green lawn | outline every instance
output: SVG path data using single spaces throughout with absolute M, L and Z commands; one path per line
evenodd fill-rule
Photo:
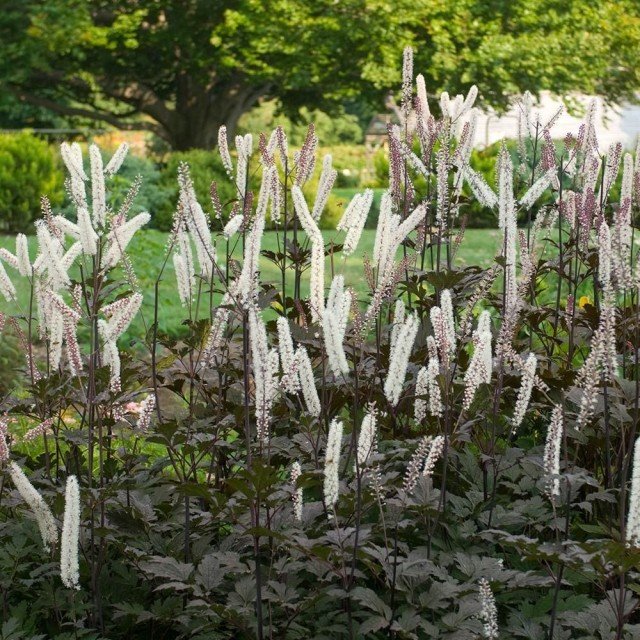
M 153 316 L 153 294 L 155 281 L 165 255 L 168 234 L 152 230 L 137 233 L 128 250 L 140 286 L 145 296 L 142 313 L 130 330 L 130 335 L 141 335 Z M 491 263 L 500 243 L 500 231 L 493 229 L 471 229 L 466 232 L 464 240 L 455 261 L 456 267 L 475 264 L 486 267 Z M 180 321 L 187 313 L 178 300 L 172 263 L 169 259 L 163 278 L 160 283 L 158 304 L 160 329 L 172 333 L 179 329 Z M 334 260 L 335 272 L 344 274 L 346 283 L 361 293 L 367 291 L 363 276 L 362 260 L 364 255 L 372 256 L 375 230 L 365 229 L 355 254 L 345 259 L 338 253 Z M 30 292 L 25 279 L 19 277 L 11 268 L 6 268 L 16 285 L 19 295 L 19 305 L 8 305 L 4 300 L 0 300 L 1 309 L 8 312 L 24 311 L 28 309 Z M 261 277 L 263 281 L 279 284 L 281 280 L 280 272 L 274 264 L 263 258 L 261 264 Z M 275 251 L 278 245 L 278 233 L 266 232 L 263 241 L 263 249 Z M 9 236 L 0 236 L 0 246 L 15 252 L 15 240 Z M 325 231 L 326 242 L 333 240 L 338 245 L 344 238 L 344 234 L 333 231 Z M 232 255 L 241 259 L 242 251 L 241 243 L 236 243 Z M 308 277 L 305 273 L 302 284 L 303 297 L 308 294 Z M 226 251 L 226 244 L 217 246 L 219 257 L 223 258 Z M 35 237 L 30 237 L 32 259 L 36 251 Z M 330 263 L 327 257 L 327 282 L 330 275 Z

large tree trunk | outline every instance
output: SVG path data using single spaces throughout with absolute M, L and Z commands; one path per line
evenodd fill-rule
M 227 126 L 228 137 L 232 146 L 238 121 L 261 97 L 267 95 L 270 89 L 268 85 L 250 86 L 240 77 L 222 83 L 212 80 L 210 85 L 205 87 L 192 80 L 186 73 L 177 78 L 175 105 L 160 98 L 150 89 L 135 81 L 126 87 L 113 86 L 105 79 L 101 86 L 108 97 L 124 102 L 134 108 L 135 112 L 144 114 L 146 119 L 133 119 L 129 113 L 126 118 L 115 112 L 98 110 L 93 106 L 72 106 L 15 88 L 14 93 L 19 99 L 64 115 L 83 117 L 106 123 L 124 130 L 149 130 L 166 140 L 173 149 L 182 151 L 192 149 L 210 149 L 216 146 L 219 127 L 223 124 Z
M 221 125 L 226 125 L 229 141 L 232 146 L 238 121 L 243 114 L 256 104 L 259 98 L 267 93 L 268 87 L 250 87 L 239 83 L 227 84 L 222 86 L 216 85 L 205 90 L 191 82 L 189 78 L 179 78 L 178 83 L 178 97 L 175 110 L 169 122 L 164 126 L 167 140 L 175 150 L 204 149 L 213 149 L 217 144 L 218 131 Z

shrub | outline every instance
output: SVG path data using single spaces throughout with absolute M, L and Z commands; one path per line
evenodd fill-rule
M 198 199 L 206 210 L 211 212 L 210 189 L 212 181 L 217 182 L 220 199 L 227 212 L 230 208 L 229 204 L 236 198 L 235 188 L 227 175 L 217 152 L 201 150 L 192 150 L 184 152 L 174 152 L 169 155 L 165 163 L 161 168 L 161 174 L 159 185 L 166 196 L 163 202 L 159 203 L 157 211 L 154 216 L 154 226 L 161 230 L 167 230 L 171 228 L 173 216 L 178 202 L 178 192 L 177 181 L 178 169 L 181 163 L 188 163 Z
M 53 205 L 62 203 L 64 178 L 57 161 L 57 156 L 47 143 L 27 132 L 16 134 L 0 134 L 0 232 L 22 232 L 31 230 L 33 221 L 39 214 L 41 206 L 40 197 L 47 194 Z
M 23 354 L 18 338 L 7 328 L 3 333 L 0 343 L 0 394 L 4 395 L 10 390 L 14 390 L 19 389 L 22 381 L 21 374 L 21 362 Z
M 331 116 L 321 111 L 302 108 L 299 113 L 299 118 L 294 121 L 280 113 L 277 101 L 269 99 L 242 116 L 238 124 L 238 128 L 241 133 L 251 133 L 255 135 L 261 132 L 270 131 L 279 125 L 283 127 L 292 146 L 297 147 L 301 146 L 306 136 L 308 124 L 313 123 L 320 138 L 326 146 L 336 146 L 356 145 L 362 142 L 363 132 L 356 116 L 342 112 Z

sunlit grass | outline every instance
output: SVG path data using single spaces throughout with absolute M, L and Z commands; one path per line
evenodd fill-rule
M 146 230 L 135 235 L 129 247 L 128 252 L 138 284 L 144 295 L 143 309 L 128 332 L 129 336 L 142 337 L 152 322 L 154 311 L 154 294 L 155 282 L 166 256 L 168 234 L 154 230 Z M 501 233 L 496 229 L 468 229 L 454 263 L 456 268 L 472 265 L 486 267 L 490 265 L 499 248 Z M 180 334 L 180 324 L 188 313 L 178 299 L 172 260 L 168 260 L 158 287 L 158 320 L 159 330 L 170 334 Z M 368 292 L 363 270 L 363 260 L 365 256 L 372 257 L 375 235 L 375 229 L 365 229 L 355 253 L 347 258 L 336 252 L 333 261 L 333 268 L 336 273 L 342 273 L 348 286 L 352 286 L 363 300 Z M 14 281 L 18 290 L 18 304 L 12 308 L 3 301 L 2 310 L 28 313 L 30 292 L 23 277 L 14 277 Z M 281 288 L 281 273 L 277 266 L 263 256 L 261 260 L 261 281 Z M 278 251 L 278 238 L 282 250 L 282 232 L 269 231 L 264 234 L 262 248 L 268 251 Z M 342 243 L 345 234 L 334 231 L 324 231 L 325 241 L 337 245 Z M 231 241 L 229 250 L 231 258 L 242 260 L 242 241 Z M 15 252 L 15 239 L 10 236 L 0 236 L 0 246 Z M 220 263 L 224 265 L 227 250 L 226 243 L 219 243 L 217 249 Z M 308 274 L 303 274 L 301 284 L 302 297 L 308 296 Z M 326 257 L 326 278 L 328 283 L 331 277 L 331 258 Z M 29 240 L 32 258 L 36 251 L 36 238 L 32 236 Z M 287 277 L 288 288 L 293 286 L 293 271 Z

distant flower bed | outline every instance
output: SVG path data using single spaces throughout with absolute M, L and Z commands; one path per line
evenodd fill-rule
M 341 243 L 326 243 L 319 226 L 338 176 L 331 154 L 319 159 L 313 126 L 299 151 L 292 152 L 282 128 L 260 137 L 219 135 L 220 164 L 227 177 L 201 191 L 187 162 L 177 164 L 178 201 L 164 258 L 157 268 L 153 314 L 148 314 L 129 255 L 130 242 L 151 216 L 135 206 L 140 179 L 115 203 L 111 191 L 128 150 L 124 144 L 107 162 L 94 144 L 85 160 L 77 143 L 60 147 L 74 216 L 59 216 L 45 197 L 34 256 L 24 235 L 17 235 L 15 251 L 0 248 L 0 293 L 7 300 L 0 317 L 1 336 L 19 344 L 24 385 L 1 394 L 0 425 L 3 633 L 12 638 L 544 638 L 637 638 L 640 547 L 640 367 L 640 271 L 633 219 L 640 205 L 640 159 L 614 145 L 600 155 L 591 106 L 582 127 L 559 148 L 552 141 L 553 122 L 539 122 L 529 95 L 521 99 L 517 163 L 504 145 L 497 154 L 495 187 L 469 164 L 476 127 L 475 86 L 464 96 L 441 95 L 439 114 L 430 113 L 423 78 L 413 76 L 411 50 L 404 58 L 402 118 L 417 125 L 389 128 L 388 189 L 381 195 L 373 251 L 362 263 L 365 297 L 345 284 L 346 261 L 355 253 L 375 202 L 368 188 L 353 196 L 336 221 Z M 492 267 L 456 267 L 471 197 L 495 217 L 503 240 Z M 185 338 L 178 340 L 160 332 L 158 287 L 170 263 L 175 270 L 175 297 L 183 303 Z M 147 334 L 135 346 L 122 336 L 140 314 Z M 278 250 L 265 250 L 262 241 L 267 223 L 278 230 Z M 261 281 L 260 258 L 276 265 L 278 283 Z M 23 287 L 30 291 L 28 309 L 17 300 Z M 231 257 L 240 244 L 242 261 Z

